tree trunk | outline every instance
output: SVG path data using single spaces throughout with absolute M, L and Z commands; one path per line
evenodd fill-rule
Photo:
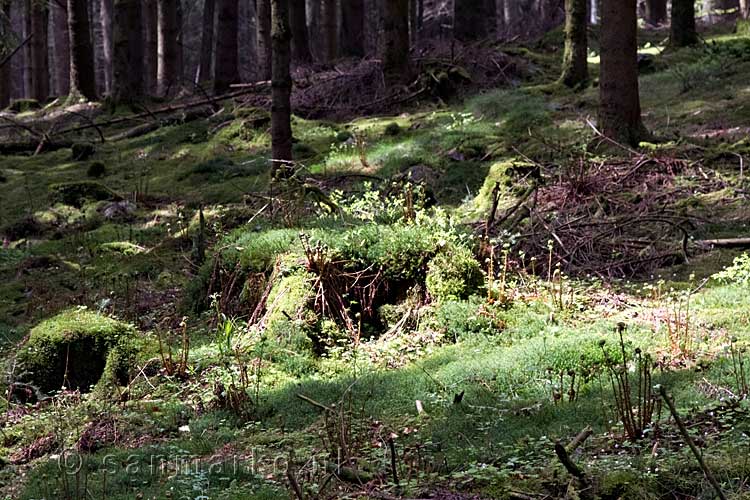
M 588 14 L 587 4 L 589 0 L 565 0 L 566 19 L 565 24 L 565 45 L 562 71 L 560 82 L 571 88 L 580 88 L 588 81 L 588 66 L 587 62 L 588 50 L 587 36 Z
M 105 92 L 111 95 L 113 91 L 112 86 L 113 82 L 114 46 L 113 34 L 114 0 L 100 0 L 100 27 L 102 35 L 102 55 L 104 82 Z
M 10 61 L 0 68 L 0 109 L 4 109 L 10 104 L 12 79 L 11 74 L 11 65 Z M 10 25 L 11 19 L 11 6 L 9 1 L 2 4 L 2 13 Z M 3 57 L 9 53 L 10 47 L 6 46 L 4 51 L 1 52 Z
M 292 59 L 298 63 L 307 63 L 313 60 L 310 48 L 307 23 L 306 0 L 289 0 L 290 23 L 292 35 Z
M 114 0 L 113 9 L 113 72 L 111 94 L 114 103 L 130 103 L 143 98 L 143 72 L 135 70 L 143 65 L 143 35 L 141 5 L 141 0 Z
M 364 0 L 344 0 L 341 5 L 342 11 L 341 27 L 340 46 L 342 55 L 354 57 L 364 57 L 365 53 L 365 28 L 364 24 L 365 14 Z
M 67 0 L 68 21 L 70 42 L 70 80 L 71 94 L 81 96 L 90 101 L 96 100 L 96 82 L 93 51 L 90 29 L 87 0 Z
M 462 41 L 469 41 L 480 40 L 486 38 L 488 33 L 487 28 L 487 22 L 489 15 L 487 11 L 488 4 L 487 0 L 454 0 L 454 9 L 453 32 L 455 38 Z
M 323 49 L 323 60 L 326 62 L 331 62 L 337 58 L 338 54 L 338 33 L 337 10 L 337 0 L 321 0 L 321 26 Z
M 29 43 L 23 49 L 23 57 L 24 61 L 23 70 L 24 92 L 23 97 L 28 98 L 33 98 L 35 91 L 33 87 L 33 44 Z M 23 37 L 24 39 L 32 34 L 32 18 L 33 16 L 31 0 L 24 0 L 23 3 L 23 24 L 24 28 Z
M 694 0 L 672 0 L 671 24 L 670 43 L 675 47 L 681 47 L 693 45 L 698 42 L 695 20 L 695 9 Z
M 275 177 L 277 172 L 284 172 L 288 162 L 292 161 L 291 97 L 292 81 L 290 74 L 291 46 L 291 31 L 289 23 L 289 17 L 288 0 L 272 0 L 272 24 L 273 62 L 271 126 L 272 152 L 272 160 Z
M 601 53 L 599 126 L 602 133 L 613 140 L 635 146 L 648 135 L 641 118 L 638 84 L 637 49 L 637 23 L 636 0 L 603 0 L 601 14 L 600 49 Z
M 271 36 L 271 0 L 257 0 L 256 8 L 257 24 L 257 49 L 259 62 L 260 80 L 271 80 L 272 55 Z
M 182 87 L 185 63 L 184 60 L 184 46 L 183 42 L 184 28 L 184 13 L 182 0 L 176 0 L 176 50 L 175 77 L 174 77 L 176 85 L 175 92 L 176 92 Z
M 48 45 L 48 31 L 49 11 L 46 4 L 34 1 L 31 4 L 31 33 L 33 37 L 30 42 L 31 56 L 31 61 L 32 97 L 43 104 L 49 97 L 49 68 Z
M 750 18 L 750 0 L 739 0 L 740 7 L 739 10 L 739 15 L 741 19 L 746 19 Z
M 144 36 L 144 89 L 147 94 L 155 94 L 157 91 L 158 49 L 158 19 L 157 0 L 142 0 L 142 20 Z
M 54 93 L 58 96 L 64 96 L 69 93 L 70 85 L 70 53 L 67 20 L 67 13 L 63 6 L 51 1 L 50 5 L 52 37 L 52 46 L 54 65 Z
M 600 19 L 599 14 L 600 10 L 601 0 L 592 0 L 590 5 L 591 9 L 590 16 L 590 24 L 594 26 L 599 24 Z
M 198 84 L 203 80 L 209 78 L 212 73 L 213 40 L 214 32 L 215 10 L 215 0 L 204 0 L 204 7 L 202 15 L 202 24 L 201 47 L 200 58 L 197 72 L 195 78 L 195 83 Z
M 645 21 L 652 26 L 657 26 L 666 22 L 667 16 L 667 0 L 645 0 Z
M 321 31 L 321 16 L 322 12 L 321 7 L 321 0 L 306 0 L 308 32 L 310 41 L 311 51 L 314 59 L 323 60 L 322 46 L 323 48 L 323 37 Z
M 218 7 L 217 42 L 214 78 L 214 91 L 217 95 L 229 91 L 230 85 L 239 81 L 238 58 L 238 0 L 219 0 Z
M 383 33 L 384 37 L 383 50 L 383 69 L 387 85 L 405 81 L 409 75 L 409 43 L 408 22 L 409 0 L 385 0 L 383 15 Z
M 178 44 L 177 4 L 178 0 L 157 0 L 157 42 L 158 46 L 157 53 L 157 93 L 161 96 L 166 96 L 176 91 L 178 84 Z

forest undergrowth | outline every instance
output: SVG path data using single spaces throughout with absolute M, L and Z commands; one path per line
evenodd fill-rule
M 597 88 L 577 94 L 546 83 L 559 62 L 559 32 L 531 46 L 486 47 L 506 76 L 472 88 L 463 80 L 487 82 L 476 60 L 451 62 L 423 63 L 424 81 L 466 85 L 441 102 L 444 86 L 404 89 L 381 117 L 354 102 L 373 62 L 314 77 L 297 96 L 301 113 L 293 120 L 295 163 L 282 178 L 269 178 L 269 143 L 267 103 L 244 96 L 151 121 L 150 109 L 97 110 L 75 143 L 61 144 L 59 129 L 86 125 L 56 109 L 6 115 L 20 144 L 36 142 L 39 152 L 0 156 L 0 349 L 4 372 L 0 402 L 0 494 L 8 498 L 297 498 L 711 498 L 717 492 L 736 499 L 748 494 L 750 436 L 749 391 L 750 259 L 741 249 L 748 230 L 747 130 L 750 102 L 746 80 L 750 39 L 713 32 L 699 49 L 663 50 L 664 32 L 643 31 L 642 107 L 655 140 L 633 148 L 602 138 L 594 120 Z M 143 123 L 108 121 L 144 113 Z M 314 107 L 324 95 L 330 114 Z M 372 88 L 372 105 L 386 101 Z M 347 77 L 353 86 L 335 94 Z

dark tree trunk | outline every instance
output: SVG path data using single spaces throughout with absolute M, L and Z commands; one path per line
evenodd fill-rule
M 479 40 L 487 37 L 487 23 L 489 15 L 487 11 L 488 2 L 485 0 L 454 0 L 454 11 L 453 32 L 456 39 L 463 41 L 468 41 Z
M 12 81 L 11 72 L 12 67 L 9 61 L 4 66 L 0 67 L 0 109 L 4 109 L 10 104 L 11 92 L 11 85 Z M 10 24 L 11 19 L 11 7 L 10 2 L 2 3 L 2 12 Z M 3 51 L 0 52 L 2 58 L 10 52 L 10 47 L 5 46 Z M 0 40 L 1 44 L 5 40 Z
M 383 14 L 383 34 L 384 38 L 383 49 L 383 68 L 385 79 L 387 84 L 402 82 L 409 77 L 409 33 L 408 28 L 409 0 L 385 0 Z
M 176 40 L 176 61 L 175 66 L 176 73 L 175 77 L 176 87 L 175 91 L 182 87 L 185 63 L 184 56 L 184 47 L 183 43 L 184 33 L 184 13 L 182 0 L 176 0 L 176 27 L 177 31 Z
M 667 0 L 645 0 L 645 21 L 649 24 L 655 26 L 662 24 L 667 20 Z
M 49 98 L 49 68 L 48 45 L 48 33 L 49 11 L 46 4 L 34 1 L 31 4 L 31 33 L 33 37 L 30 42 L 32 94 L 31 97 L 38 100 L 41 104 Z
M 63 6 L 51 1 L 50 5 L 52 37 L 52 46 L 54 65 L 54 93 L 59 96 L 64 96 L 69 93 L 70 83 L 70 53 L 67 20 L 67 13 Z
M 364 57 L 365 53 L 365 28 L 364 24 L 365 14 L 364 0 L 347 0 L 342 2 L 341 9 L 342 7 L 340 47 L 342 55 L 354 57 Z
M 322 49 L 323 45 L 323 38 L 321 30 L 321 17 L 322 13 L 321 4 L 321 0 L 306 0 L 308 23 L 308 31 L 312 53 L 314 58 L 321 60 L 323 59 L 323 53 Z
M 106 93 L 112 94 L 114 54 L 113 26 L 114 8 L 114 0 L 101 0 L 100 5 L 100 25 L 102 40 L 102 46 L 104 85 Z
M 321 0 L 321 28 L 323 48 L 323 61 L 330 62 L 336 59 L 338 55 L 338 34 L 337 11 L 337 0 Z
M 23 57 L 24 61 L 23 70 L 24 92 L 24 97 L 29 98 L 33 98 L 35 91 L 33 87 L 33 44 L 29 43 L 23 48 Z M 31 0 L 24 0 L 23 4 L 24 6 L 23 12 L 24 16 L 23 23 L 24 27 L 24 31 L 23 35 L 24 39 L 32 34 L 32 19 L 33 15 L 32 8 L 32 4 Z
M 114 103 L 128 103 L 136 101 L 142 98 L 144 94 L 143 83 L 143 72 L 135 70 L 143 65 L 143 38 L 141 0 L 114 0 L 113 11 L 113 73 L 111 95 Z
M 272 0 L 272 42 L 273 46 L 272 79 L 272 104 L 271 117 L 272 159 L 274 173 L 285 171 L 288 162 L 293 161 L 292 150 L 291 103 L 292 80 L 290 74 L 291 48 L 291 32 L 289 22 L 288 0 Z
M 144 89 L 147 94 L 155 94 L 157 90 L 158 48 L 158 21 L 157 0 L 142 0 L 142 18 L 144 37 Z
M 68 19 L 70 42 L 70 80 L 71 94 L 82 96 L 91 101 L 96 100 L 96 80 L 94 64 L 94 58 L 90 30 L 87 0 L 67 0 Z
M 307 63 L 312 61 L 312 57 L 310 48 L 307 23 L 306 0 L 289 0 L 290 23 L 292 34 L 292 59 L 298 63 Z
M 218 7 L 217 42 L 214 78 L 214 93 L 219 94 L 229 91 L 230 85 L 239 81 L 238 58 L 238 0 L 219 0 Z
M 695 20 L 695 9 L 694 0 L 672 0 L 670 43 L 675 47 L 681 47 L 693 45 L 698 42 Z
M 635 146 L 648 135 L 641 118 L 638 84 L 637 49 L 637 23 L 636 0 L 602 0 L 600 47 L 601 53 L 599 127 L 604 135 L 616 141 Z
M 257 0 L 256 6 L 257 26 L 257 50 L 259 62 L 260 80 L 271 80 L 272 55 L 271 36 L 271 0 Z
M 204 7 L 202 15 L 202 25 L 201 44 L 199 65 L 196 73 L 195 82 L 197 84 L 203 80 L 209 78 L 212 73 L 213 40 L 214 32 L 215 10 L 215 0 L 204 0 Z
M 157 0 L 158 35 L 157 40 L 158 46 L 157 55 L 157 93 L 163 97 L 175 92 L 179 83 L 178 64 L 178 33 L 179 29 L 177 15 L 177 6 L 178 0 Z
M 588 18 L 588 0 L 565 0 L 566 19 L 565 24 L 565 45 L 562 71 L 560 82 L 571 88 L 580 88 L 588 81 L 588 66 L 587 62 L 588 50 L 587 32 Z

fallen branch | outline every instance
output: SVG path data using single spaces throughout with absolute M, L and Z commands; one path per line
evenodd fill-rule
M 585 481 L 585 472 L 570 458 L 570 454 L 583 444 L 588 437 L 592 435 L 593 432 L 590 426 L 586 426 L 567 446 L 563 446 L 561 442 L 557 441 L 553 447 L 558 458 L 569 473 L 580 480 Z
M 25 38 L 13 51 L 0 61 L 0 69 L 11 60 L 13 56 L 31 40 L 34 34 L 31 34 Z
M 665 388 L 659 384 L 658 391 L 666 403 L 684 440 L 688 445 L 704 474 L 715 490 L 720 500 L 727 500 L 723 492 L 720 485 L 706 464 L 700 451 L 695 444 L 690 435 L 682 419 L 677 411 L 673 401 L 668 395 Z
M 711 239 L 699 240 L 695 241 L 696 245 L 704 247 L 736 248 L 750 248 L 750 238 L 727 238 L 725 239 Z

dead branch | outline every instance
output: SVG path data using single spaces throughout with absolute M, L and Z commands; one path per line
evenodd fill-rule
M 561 442 L 557 441 L 553 447 L 558 458 L 569 473 L 580 480 L 585 480 L 585 472 L 570 458 L 570 454 L 583 444 L 593 432 L 590 426 L 586 426 L 567 446 L 563 446 Z
M 11 60 L 13 56 L 29 42 L 32 38 L 34 34 L 30 34 L 9 54 L 0 61 L 0 69 Z

